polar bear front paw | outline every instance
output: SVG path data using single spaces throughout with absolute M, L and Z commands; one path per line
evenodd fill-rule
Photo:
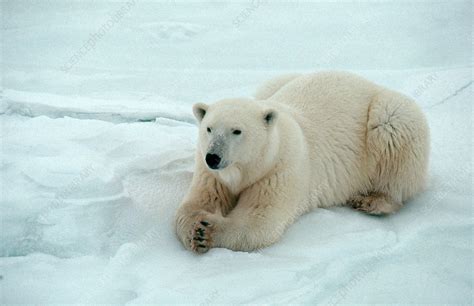
M 211 249 L 213 244 L 212 237 L 214 230 L 213 224 L 207 220 L 203 218 L 199 218 L 193 225 L 191 232 L 191 239 L 190 244 L 191 250 L 197 253 L 204 253 Z

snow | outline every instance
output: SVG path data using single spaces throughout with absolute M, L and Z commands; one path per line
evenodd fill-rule
M 0 107 L 1 173 L 0 291 L 2 304 L 101 303 L 124 304 L 163 303 L 268 303 L 443 303 L 472 304 L 472 130 L 471 3 L 467 1 L 423 2 L 326 2 L 277 4 L 266 1 L 232 3 L 152 2 L 133 0 L 129 2 L 72 2 L 2 1 L 2 87 Z M 197 132 L 190 105 L 231 96 L 250 96 L 258 83 L 281 73 L 317 71 L 324 69 L 348 69 L 415 98 L 427 114 L 431 130 L 432 145 L 429 188 L 394 215 L 386 217 L 368 216 L 343 207 L 316 210 L 301 217 L 274 246 L 251 253 L 214 249 L 201 257 L 184 250 L 174 235 L 173 216 L 192 178 Z M 96 38 L 87 52 L 82 49 L 95 34 Z

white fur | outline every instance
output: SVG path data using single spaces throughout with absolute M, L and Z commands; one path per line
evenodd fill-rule
M 218 176 L 223 183 L 229 188 L 232 193 L 237 194 L 239 190 L 238 189 L 240 185 L 242 177 L 239 169 L 235 166 L 230 166 L 218 172 Z
M 429 133 L 426 119 L 414 101 L 403 95 L 370 82 L 355 75 L 342 72 L 325 72 L 300 76 L 292 75 L 277 78 L 263 85 L 257 92 L 256 100 L 240 99 L 222 100 L 210 106 L 202 104 L 195 106 L 195 114 L 201 122 L 199 144 L 196 161 L 196 170 L 191 188 L 177 214 L 177 233 L 184 245 L 197 252 L 205 251 L 212 247 L 224 247 L 236 250 L 251 250 L 269 245 L 278 240 L 284 231 L 298 216 L 314 207 L 325 207 L 350 203 L 357 209 L 376 214 L 393 212 L 400 208 L 402 203 L 420 191 L 425 184 L 429 150 Z M 209 171 L 203 158 L 217 136 L 205 132 L 207 126 L 212 126 L 223 135 L 223 155 L 228 166 L 220 171 Z M 211 224 L 202 241 L 194 243 L 193 228 L 203 220 Z M 267 126 L 261 116 L 270 110 L 274 110 L 276 118 Z M 234 137 L 230 131 L 237 127 L 243 131 L 241 137 Z

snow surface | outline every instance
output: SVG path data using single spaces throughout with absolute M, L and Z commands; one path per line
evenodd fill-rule
M 472 131 L 472 10 L 470 1 L 337 3 L 327 2 L 277 4 L 266 1 L 232 3 L 185 3 L 168 1 L 161 3 L 134 0 L 130 2 L 2 1 L 2 97 L 0 106 L 1 140 L 1 199 L 0 290 L 2 304 L 25 303 L 190 303 L 197 304 L 232 303 L 444 303 L 473 304 Z M 300 218 L 276 245 L 254 253 L 215 249 L 200 257 L 185 250 L 174 236 L 173 215 L 191 180 L 197 131 L 191 112 L 191 103 L 233 96 L 249 96 L 259 82 L 281 73 L 316 71 L 325 69 L 347 69 L 414 97 L 426 112 L 431 129 L 432 147 L 429 188 L 392 217 L 373 217 L 342 207 L 316 210 Z

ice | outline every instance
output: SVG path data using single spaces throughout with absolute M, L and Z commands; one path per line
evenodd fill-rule
M 119 100 L 111 98 L 107 99 L 72 97 L 68 97 L 50 94 L 40 93 L 31 94 L 31 93 L 12 90 L 5 90 L 3 94 L 2 109 L 2 114 L 19 114 L 24 116 L 35 117 L 43 115 L 53 118 L 68 116 L 74 118 L 97 119 L 115 122 L 140 121 L 152 121 L 159 117 L 163 117 L 191 123 L 195 123 L 188 107 L 180 106 L 176 106 L 170 107 L 174 102 L 158 97 L 144 96 L 137 100 Z
M 0 106 L 1 172 L 0 223 L 0 303 L 7 304 L 107 303 L 112 304 L 168 304 L 175 303 L 208 304 L 253 303 L 259 304 L 414 303 L 472 304 L 472 54 L 471 3 L 467 1 L 378 3 L 323 2 L 278 4 L 267 1 L 231 3 L 161 2 L 128 1 L 71 2 L 2 1 L 2 86 Z M 371 217 L 346 208 L 317 209 L 301 217 L 274 246 L 251 253 L 215 249 L 200 257 L 185 250 L 174 236 L 173 216 L 192 179 L 197 132 L 191 109 L 192 102 L 211 102 L 222 97 L 249 96 L 260 82 L 282 73 L 318 71 L 324 69 L 347 69 L 415 98 L 428 117 L 432 145 L 429 186 L 426 191 L 407 203 L 401 211 L 390 217 Z M 75 54 L 118 12 L 124 13 L 69 69 L 64 69 Z

